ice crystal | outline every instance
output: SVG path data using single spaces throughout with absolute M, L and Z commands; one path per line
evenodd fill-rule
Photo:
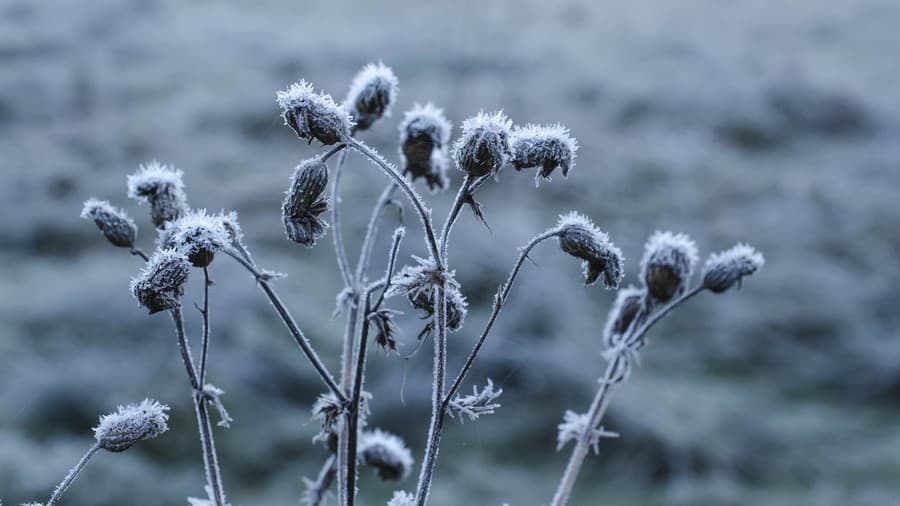
M 472 394 L 464 396 L 457 395 L 448 405 L 448 414 L 462 422 L 464 415 L 473 421 L 478 419 L 481 415 L 493 414 L 500 405 L 496 401 L 502 393 L 502 389 L 495 389 L 492 382 L 489 378 L 484 388 L 480 391 L 474 385 Z

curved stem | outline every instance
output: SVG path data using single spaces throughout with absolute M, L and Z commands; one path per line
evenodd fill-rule
M 355 272 L 355 278 L 358 284 L 363 283 L 368 267 L 381 213 L 386 206 L 397 186 L 394 182 L 390 182 L 382 192 L 373 209 L 367 227 Z
M 209 276 L 208 267 L 203 267 L 204 279 L 204 297 L 203 306 L 200 310 L 202 318 L 202 330 L 201 353 L 199 380 L 200 386 L 205 385 L 206 369 L 208 353 L 210 332 L 209 301 L 209 288 L 212 283 Z
M 60 484 L 56 488 L 53 493 L 46 506 L 54 506 L 58 501 L 62 495 L 74 481 L 79 473 L 86 465 L 91 458 L 100 448 L 100 443 L 98 442 L 91 447 L 79 461 L 69 472 Z
M 332 233 L 335 251 L 339 268 L 346 287 L 353 287 L 354 283 L 342 237 L 340 217 L 340 200 L 339 191 L 340 181 L 347 153 L 344 149 L 338 156 L 335 168 L 333 172 L 331 194 Z
M 472 180 L 470 175 L 466 174 L 461 184 L 453 203 L 450 211 L 441 231 L 440 240 L 440 252 L 446 263 L 448 240 L 449 242 L 449 235 L 456 220 L 464 204 L 465 198 L 469 193 L 472 185 Z
M 694 296 L 702 292 L 704 289 L 703 285 L 701 284 L 685 293 L 662 309 L 653 315 L 630 335 L 626 342 L 629 345 L 633 344 L 638 341 L 658 322 L 666 316 L 677 307 Z
M 348 414 L 347 445 L 345 495 L 347 505 L 352 506 L 355 502 L 357 470 L 357 452 L 359 428 L 360 401 L 364 376 L 369 329 L 368 320 L 371 298 L 371 292 L 367 291 L 361 302 L 363 310 L 360 337 L 358 348 L 356 366 L 354 374 L 350 410 Z
M 445 281 L 436 285 L 434 290 L 435 304 L 435 318 L 437 318 L 437 334 L 434 339 L 434 363 L 433 370 L 432 415 L 430 424 L 427 444 L 417 488 L 416 501 L 417 506 L 424 506 L 427 502 L 440 445 L 444 417 L 443 394 L 446 371 L 446 298 Z
M 320 506 L 323 502 L 328 490 L 333 482 L 335 475 L 335 467 L 336 457 L 333 453 L 326 460 L 321 469 L 317 477 L 316 481 L 311 483 L 308 488 L 304 497 L 304 501 L 307 506 Z
M 145 261 L 149 261 L 149 256 L 140 249 L 135 247 L 130 248 L 130 253 L 135 256 L 137 256 L 141 258 Z

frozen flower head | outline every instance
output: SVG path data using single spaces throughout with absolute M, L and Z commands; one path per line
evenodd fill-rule
M 111 244 L 120 247 L 133 247 L 137 232 L 137 227 L 131 218 L 122 210 L 112 207 L 108 202 L 95 199 L 90 199 L 84 202 L 84 206 L 80 216 L 84 219 L 92 219 L 96 225 Z
M 569 171 L 574 165 L 578 145 L 576 139 L 569 135 L 569 130 L 559 124 L 549 126 L 528 125 L 514 130 L 510 141 L 512 156 L 512 163 L 516 170 L 536 167 L 540 168 L 535 178 L 536 185 L 540 177 L 549 180 L 552 173 L 557 167 L 561 169 L 563 177 L 567 177 Z
M 183 181 L 183 172 L 170 166 L 154 161 L 145 165 L 141 165 L 138 172 L 127 177 L 128 196 L 139 201 L 149 203 L 151 207 L 151 215 L 152 221 L 157 228 L 162 228 L 166 222 L 172 221 L 180 217 L 187 210 L 186 197 Z
M 169 407 L 151 399 L 146 399 L 138 405 L 119 406 L 117 412 L 106 415 L 100 417 L 99 425 L 94 428 L 94 435 L 101 448 L 113 452 L 120 452 L 129 448 L 137 442 L 141 440 L 156 438 L 168 430 L 167 424 Z
M 481 112 L 476 116 L 465 120 L 462 125 L 462 135 L 456 142 L 454 146 L 454 155 L 458 168 L 474 178 L 490 174 L 495 175 L 510 158 L 509 140 L 512 123 L 501 110 L 492 114 Z
M 651 302 L 664 303 L 681 294 L 686 290 L 698 259 L 697 248 L 693 240 L 684 234 L 656 231 L 647 241 L 641 264 L 641 276 L 646 288 Z
M 398 80 L 393 71 L 382 63 L 368 63 L 357 73 L 352 82 L 346 99 L 344 103 L 344 108 L 350 115 L 355 124 L 355 129 L 360 131 L 368 129 L 372 124 L 383 117 L 390 117 L 391 107 L 396 101 L 398 86 Z
M 711 254 L 705 264 L 703 277 L 703 287 L 717 293 L 722 293 L 742 281 L 743 277 L 753 274 L 763 266 L 765 262 L 763 255 L 747 244 L 738 244 L 730 249 L 719 253 Z
M 304 161 L 297 166 L 292 177 L 292 182 L 282 206 L 282 217 L 288 239 L 306 246 L 313 246 L 317 240 L 323 236 L 327 225 L 319 216 L 328 209 L 328 202 L 325 193 L 328 180 L 327 167 L 324 161 L 318 156 Z
M 392 498 L 388 501 L 387 506 L 416 506 L 415 497 L 413 494 L 403 491 L 394 491 Z
M 608 315 L 606 325 L 604 329 L 604 344 L 608 347 L 613 347 L 628 329 L 640 309 L 645 294 L 645 290 L 630 286 L 617 291 L 617 295 Z
M 604 285 L 607 289 L 618 288 L 620 283 L 624 276 L 624 258 L 620 250 L 611 243 L 607 234 L 596 228 L 590 220 L 576 212 L 572 212 L 561 216 L 558 224 L 560 248 L 566 253 L 582 260 L 587 284 L 593 284 L 602 274 Z
M 184 254 L 174 249 L 160 249 L 155 252 L 139 275 L 131 280 L 131 291 L 141 307 L 148 309 L 150 314 L 179 307 L 184 284 L 187 280 L 191 264 Z
M 451 125 L 444 115 L 443 111 L 429 102 L 424 106 L 416 104 L 410 111 L 406 112 L 399 128 L 400 134 L 400 149 L 401 171 L 414 179 L 423 178 L 431 191 L 445 189 L 448 185 L 448 179 L 446 175 Z
M 349 136 L 352 122 L 344 108 L 336 104 L 330 95 L 315 92 L 313 86 L 305 81 L 305 79 L 293 84 L 286 90 L 277 92 L 277 102 L 281 108 L 284 122 L 293 129 L 300 139 L 304 139 L 310 142 L 315 139 L 325 145 L 335 144 L 345 137 Z
M 211 263 L 216 252 L 226 247 L 230 242 L 230 235 L 225 226 L 222 216 L 207 214 L 206 210 L 191 210 L 174 222 L 167 225 L 160 237 L 160 248 L 173 248 L 183 253 L 195 267 L 206 267 Z
M 359 458 L 364 464 L 374 467 L 378 476 L 383 480 L 403 480 L 409 475 L 414 463 L 411 452 L 400 437 L 376 429 L 372 431 L 366 431 L 361 434 L 359 444 Z
M 427 317 L 434 316 L 434 302 L 435 286 L 439 285 L 441 281 L 439 272 L 433 260 L 414 257 L 418 265 L 406 266 L 392 278 L 391 285 L 386 293 L 387 297 L 399 295 L 405 295 L 413 307 L 424 311 Z M 461 328 L 467 313 L 467 303 L 452 273 L 445 274 L 447 278 L 445 283 L 447 308 L 446 312 L 447 326 L 448 330 L 455 331 Z M 420 335 L 425 335 L 434 328 L 435 322 L 431 321 L 424 329 Z

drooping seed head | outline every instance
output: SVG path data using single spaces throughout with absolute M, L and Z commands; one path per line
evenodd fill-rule
M 318 156 L 304 161 L 297 166 L 292 177 L 291 185 L 282 206 L 282 216 L 287 236 L 290 240 L 310 247 L 314 245 L 316 241 L 324 235 L 327 225 L 319 216 L 328 209 L 328 201 L 325 195 L 328 180 L 327 167 L 324 161 Z
M 147 308 L 150 314 L 179 307 L 184 284 L 187 280 L 191 264 L 184 254 L 174 249 L 158 249 L 152 256 L 138 276 L 132 279 L 130 287 L 133 295 L 141 307 Z
M 400 437 L 377 429 L 371 431 L 365 431 L 360 435 L 359 446 L 359 458 L 364 464 L 374 467 L 378 476 L 383 480 L 402 480 L 408 476 L 413 466 L 414 461 L 411 452 Z
M 396 335 L 400 329 L 393 317 L 401 312 L 385 308 L 379 308 L 378 310 L 369 315 L 369 323 L 375 327 L 376 333 L 374 340 L 376 344 L 383 350 L 397 352 L 397 344 Z
M 168 430 L 168 413 L 169 407 L 151 399 L 146 399 L 138 405 L 119 406 L 117 412 L 101 416 L 98 426 L 94 428 L 94 436 L 101 448 L 113 452 L 120 452 L 129 448 L 138 441 L 155 438 L 164 433 Z
M 206 267 L 211 263 L 216 252 L 221 250 L 229 245 L 231 236 L 225 226 L 222 215 L 213 215 L 207 214 L 206 210 L 190 210 L 177 220 L 168 224 L 159 236 L 159 247 L 176 249 L 186 256 L 194 267 Z
M 601 231 L 587 218 L 575 212 L 561 216 L 557 228 L 560 247 L 566 253 L 582 260 L 586 280 L 585 284 L 592 284 L 602 275 L 605 288 L 610 289 L 618 288 L 624 276 L 624 258 L 621 251 L 611 243 L 607 234 Z
M 405 295 L 412 306 L 425 312 L 427 317 L 434 317 L 434 301 L 435 287 L 441 283 L 441 275 L 433 260 L 414 257 L 418 265 L 407 265 L 392 278 L 391 285 L 386 293 L 387 297 L 399 295 Z M 454 272 L 445 273 L 446 311 L 447 330 L 456 331 L 462 327 L 467 311 L 467 302 L 460 290 L 458 282 L 454 278 Z M 425 328 L 420 335 L 425 335 L 434 328 L 435 323 L 433 319 Z
M 350 89 L 343 105 L 344 109 L 349 113 L 357 131 L 365 130 L 382 117 L 390 117 L 391 107 L 396 101 L 398 89 L 398 80 L 392 70 L 381 62 L 366 64 L 356 75 L 351 83 Z
M 658 231 L 651 235 L 646 244 L 641 264 L 641 277 L 647 289 L 650 301 L 656 303 L 664 303 L 669 301 L 686 290 L 698 259 L 697 248 L 693 240 L 684 234 L 677 234 L 667 231 Z
M 559 124 L 549 126 L 529 125 L 515 129 L 512 133 L 510 143 L 512 155 L 512 163 L 517 171 L 538 166 L 539 170 L 535 177 L 536 185 L 541 177 L 549 181 L 552 173 L 557 167 L 561 169 L 563 177 L 567 177 L 569 170 L 574 166 L 578 144 L 575 138 L 571 137 L 568 129 Z
M 282 114 L 285 124 L 292 128 L 299 138 L 310 142 L 314 139 L 325 145 L 331 145 L 350 135 L 352 121 L 344 108 L 336 104 L 330 95 L 322 93 L 316 93 L 312 85 L 302 80 L 291 85 L 285 91 L 278 91 L 276 101 L 282 109 Z
M 395 491 L 392 496 L 392 498 L 388 501 L 387 506 L 416 506 L 415 497 L 413 494 L 403 491 Z
M 141 202 L 150 203 L 152 221 L 157 228 L 162 228 L 166 222 L 173 221 L 179 218 L 187 209 L 187 198 L 184 190 L 183 175 L 182 171 L 155 161 L 153 161 L 145 165 L 141 165 L 137 173 L 128 176 L 127 182 L 128 190 L 128 196 Z
M 120 247 L 133 247 L 137 232 L 137 227 L 133 220 L 122 210 L 113 207 L 108 202 L 95 199 L 90 199 L 84 202 L 84 206 L 80 216 L 84 219 L 92 219 L 96 225 L 111 244 Z
M 413 180 L 423 178 L 431 191 L 444 190 L 449 183 L 446 173 L 448 162 L 449 143 L 452 127 L 442 111 L 429 102 L 424 106 L 417 104 L 409 111 L 405 113 L 404 118 L 399 127 L 400 137 L 400 167 L 403 174 L 408 174 Z
M 717 293 L 722 293 L 736 284 L 740 285 L 743 278 L 754 273 L 765 265 L 764 256 L 748 245 L 744 244 L 738 244 L 728 250 L 710 255 L 704 266 L 703 287 Z
M 492 114 L 481 112 L 476 116 L 465 120 L 462 125 L 462 135 L 456 142 L 454 146 L 454 156 L 458 168 L 474 178 L 484 176 L 489 174 L 496 175 L 511 156 L 509 144 L 510 131 L 512 123 L 501 110 Z
M 642 289 L 632 286 L 618 290 L 616 298 L 609 312 L 604 330 L 604 343 L 608 349 L 613 347 L 628 329 L 640 309 L 643 300 L 646 292 Z

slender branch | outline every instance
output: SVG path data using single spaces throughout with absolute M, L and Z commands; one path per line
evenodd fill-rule
M 386 206 L 397 186 L 392 180 L 385 188 L 382 192 L 373 209 L 368 223 L 356 269 L 355 278 L 358 283 L 362 283 L 365 277 L 374 244 L 374 240 L 378 227 L 380 215 L 383 210 Z
M 346 463 L 347 469 L 345 485 L 345 498 L 347 506 L 352 506 L 355 502 L 357 470 L 357 451 L 359 428 L 360 401 L 366 360 L 366 354 L 369 330 L 368 318 L 371 299 L 371 291 L 367 291 L 361 300 L 363 310 L 357 356 L 356 367 L 354 374 L 351 402 L 348 414 L 347 435 L 347 452 Z
M 332 156 L 345 149 L 347 145 L 343 143 L 339 143 L 333 147 L 328 151 L 322 155 L 322 161 L 325 162 Z
M 341 177 L 346 157 L 347 151 L 343 150 L 338 156 L 335 168 L 333 172 L 331 194 L 332 233 L 335 251 L 339 268 L 346 287 L 354 287 L 354 280 L 350 268 L 346 250 L 343 243 L 340 218 L 340 201 L 339 190 Z
M 694 296 L 704 291 L 704 286 L 701 284 L 688 291 L 659 311 L 655 313 L 644 323 L 630 334 L 626 342 L 629 345 L 633 344 L 638 341 L 658 322 L 666 316 L 677 307 Z
M 398 228 L 394 234 L 390 251 L 384 280 L 383 287 L 377 286 L 378 284 L 373 285 L 371 289 L 383 288 L 377 300 L 372 306 L 372 311 L 379 309 L 385 298 L 386 293 L 390 287 L 396 265 L 400 244 L 403 238 L 403 233 L 401 228 Z
M 204 278 L 204 295 L 203 306 L 200 310 L 202 318 L 202 330 L 201 353 L 199 380 L 200 386 L 205 385 L 206 370 L 210 335 L 209 295 L 209 288 L 212 283 L 209 276 L 208 266 L 203 268 Z
M 326 460 L 321 469 L 315 482 L 310 483 L 309 487 L 306 492 L 304 499 L 306 506 L 320 506 L 324 501 L 326 495 L 335 477 L 335 469 L 336 457 L 333 453 Z
M 147 254 L 140 249 L 135 247 L 130 248 L 130 253 L 135 256 L 137 256 L 141 258 L 145 261 L 149 261 L 149 258 Z
M 63 480 L 54 491 L 46 506 L 54 506 L 58 501 L 62 495 L 70 486 L 74 481 L 79 473 L 86 465 L 91 458 L 100 448 L 100 444 L 98 441 L 90 448 L 73 468 L 69 472 Z
M 435 318 L 437 318 L 437 334 L 434 339 L 433 391 L 432 396 L 432 415 L 429 430 L 427 444 L 417 488 L 416 499 L 417 506 L 424 506 L 428 498 L 441 439 L 442 429 L 444 419 L 443 412 L 443 393 L 446 374 L 446 338 L 447 334 L 446 315 L 446 289 L 445 280 L 442 279 L 440 283 L 435 286 L 434 294 L 435 302 Z
M 447 261 L 447 250 L 449 235 L 456 220 L 464 204 L 466 196 L 469 195 L 472 184 L 472 177 L 467 173 L 461 184 L 453 203 L 447 218 L 442 228 L 440 238 L 440 248 L 441 254 L 445 262 Z

